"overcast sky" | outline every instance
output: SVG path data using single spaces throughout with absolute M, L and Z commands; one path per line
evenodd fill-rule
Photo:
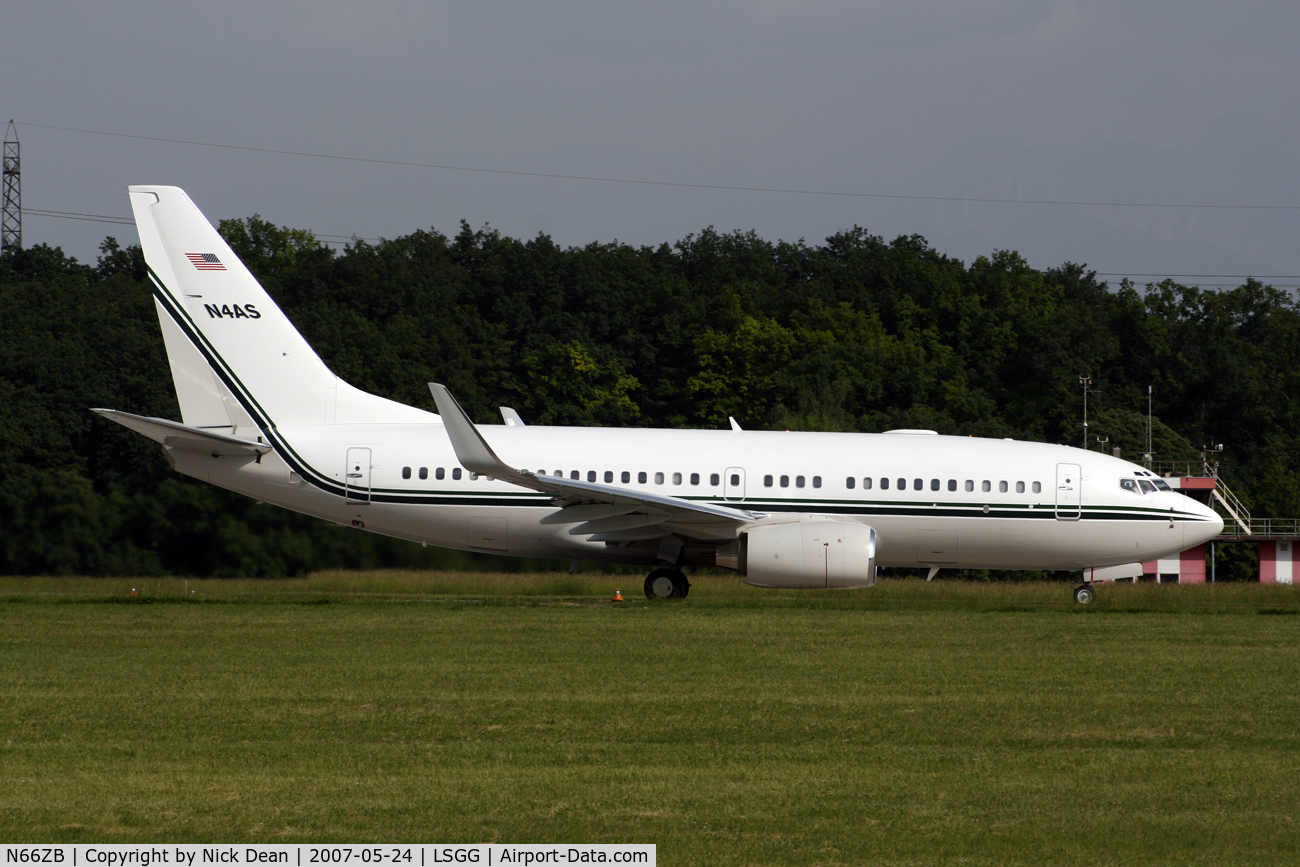
M 1037 268 L 1078 261 L 1101 273 L 1300 275 L 1300 3 L 1290 2 L 982 2 L 481 2 L 77 2 L 9 0 L 0 10 L 0 121 L 14 117 L 21 137 L 25 244 L 49 243 L 91 262 L 104 235 L 135 243 L 134 228 L 37 216 L 31 209 L 128 216 L 127 184 L 159 183 L 183 186 L 211 220 L 259 213 L 272 222 L 334 235 L 390 238 L 429 226 L 453 235 L 461 219 L 524 238 L 546 233 L 565 246 L 617 240 L 639 245 L 674 241 L 708 226 L 812 243 L 857 224 L 885 237 L 920 233 L 939 251 L 966 261 L 998 249 L 1017 249 Z M 899 196 L 1191 205 L 1273 206 L 1275 210 L 1011 204 L 690 188 L 386 165 L 194 146 L 58 130 L 47 126 L 273 149 L 495 170 L 688 184 Z

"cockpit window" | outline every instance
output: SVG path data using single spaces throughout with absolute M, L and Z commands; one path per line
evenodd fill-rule
M 1120 487 L 1125 490 L 1134 493 L 1139 493 L 1136 481 L 1134 479 L 1122 478 L 1120 480 Z
M 1155 485 L 1150 480 L 1142 479 L 1138 480 L 1143 494 L 1155 493 L 1156 489 Z
M 1162 479 L 1156 478 L 1152 480 L 1158 490 L 1167 491 L 1171 491 L 1173 490 L 1169 484 Z

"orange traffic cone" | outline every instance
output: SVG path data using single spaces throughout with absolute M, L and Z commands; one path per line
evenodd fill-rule
M 624 601 L 620 589 L 616 589 L 612 602 L 620 603 Z

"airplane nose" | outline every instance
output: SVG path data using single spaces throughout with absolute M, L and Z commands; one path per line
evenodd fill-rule
M 1223 518 L 1209 506 L 1188 498 L 1188 511 L 1192 512 L 1203 520 L 1185 523 L 1185 543 L 1190 547 L 1207 542 L 1221 534 L 1225 526 Z

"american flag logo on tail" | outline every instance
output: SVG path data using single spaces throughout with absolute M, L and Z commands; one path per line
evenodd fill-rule
M 185 253 L 186 256 L 197 270 L 217 271 L 226 269 L 215 254 L 209 253 Z

